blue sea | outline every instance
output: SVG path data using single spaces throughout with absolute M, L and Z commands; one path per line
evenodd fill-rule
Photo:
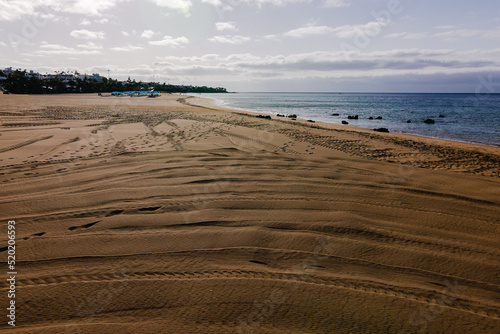
M 390 132 L 412 134 L 429 137 L 487 145 L 500 147 L 500 94 L 430 94 L 380 93 L 228 93 L 226 94 L 202 94 L 201 96 L 212 98 L 220 105 L 232 108 L 272 115 L 281 114 L 295 114 L 300 118 L 337 124 L 341 124 L 342 120 L 347 120 L 350 125 L 366 128 L 388 128 Z M 425 124 L 424 119 L 435 119 L 435 124 Z M 349 115 L 358 115 L 358 120 L 348 120 Z M 333 116 L 334 112 L 341 116 Z M 368 120 L 371 116 L 375 120 Z M 376 120 L 380 116 L 382 120 Z

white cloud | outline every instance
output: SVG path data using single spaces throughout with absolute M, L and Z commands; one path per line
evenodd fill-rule
M 210 42 L 228 44 L 241 44 L 250 40 L 250 38 L 245 36 L 235 35 L 226 35 L 224 36 L 215 36 L 211 38 L 208 39 Z
M 75 30 L 71 31 L 70 35 L 75 38 L 91 40 L 89 39 L 99 39 L 101 40 L 105 38 L 105 36 L 104 32 L 99 32 L 91 31 L 84 29 L 80 30 Z
M 324 7 L 339 8 L 346 7 L 350 6 L 350 2 L 345 0 L 325 0 L 323 5 Z
M 426 33 L 408 33 L 404 38 L 404 39 L 408 39 L 412 40 L 421 39 L 428 37 L 428 34 Z
M 457 27 L 458 26 L 450 25 L 446 25 L 442 26 L 438 26 L 434 28 L 436 29 L 440 29 L 445 30 L 456 29 Z
M 220 0 L 202 0 L 203 3 L 207 3 L 212 5 L 215 6 L 222 6 L 223 4 L 224 3 Z
M 326 26 L 315 26 L 309 25 L 311 26 L 307 26 L 288 31 L 284 35 L 288 37 L 301 38 L 312 35 L 322 35 L 335 32 L 334 31 L 334 29 L 330 27 Z
M 99 45 L 92 42 L 88 42 L 84 44 L 79 44 L 76 46 L 83 49 L 92 50 L 99 50 L 103 48 L 102 45 Z
M 48 14 L 47 11 L 52 11 L 64 13 L 69 13 L 92 16 L 101 16 L 102 13 L 114 7 L 119 3 L 128 0 L 0 0 L 0 20 L 13 21 L 25 16 L 42 15 Z
M 489 30 L 471 29 L 464 29 L 452 30 L 432 35 L 432 37 L 445 39 L 446 40 L 455 40 L 465 38 L 471 38 L 475 37 L 487 39 L 500 39 L 500 27 L 497 27 Z
M 80 25 L 87 26 L 91 25 L 92 24 L 89 20 L 85 19 L 80 23 Z
M 265 4 L 270 4 L 276 6 L 283 6 L 288 4 L 289 3 L 301 3 L 306 2 L 308 3 L 313 1 L 311 0 L 241 0 L 251 5 L 255 5 L 259 7 L 260 7 Z
M 334 28 L 326 26 L 320 26 L 310 25 L 285 32 L 283 36 L 297 38 L 301 38 L 313 35 L 319 35 L 334 34 L 340 38 L 352 38 L 363 35 L 372 37 L 377 35 L 381 33 L 382 28 L 388 24 L 385 20 L 377 20 L 376 21 L 372 21 L 365 24 L 353 25 L 346 25 Z
M 129 37 L 130 35 L 130 33 L 125 31 L 121 31 L 122 35 L 126 37 Z
M 353 38 L 357 36 L 369 36 L 371 37 L 379 35 L 382 30 L 382 28 L 388 25 L 387 21 L 380 19 L 381 20 L 372 21 L 365 24 L 353 25 L 346 25 L 339 27 L 333 29 L 333 31 L 338 37 L 343 38 Z
M 125 0 L 75 0 L 71 1 L 57 0 L 53 0 L 43 3 L 45 2 L 39 1 L 43 4 L 46 4 L 53 9 L 57 11 L 79 14 L 96 16 L 100 16 L 103 12 L 112 8 L 116 6 L 120 2 Z
M 396 50 L 366 52 L 360 53 L 351 60 L 347 60 L 343 51 L 321 51 L 284 55 L 258 56 L 251 54 L 236 54 L 225 56 L 210 54 L 204 56 L 182 57 L 171 56 L 162 58 L 153 65 L 160 67 L 168 67 L 170 73 L 174 72 L 179 75 L 197 75 L 210 77 L 212 75 L 227 76 L 227 80 L 236 80 L 240 74 L 246 78 L 271 77 L 278 73 L 289 79 L 296 78 L 303 78 L 307 76 L 343 78 L 379 77 L 399 75 L 436 75 L 440 73 L 452 74 L 471 73 L 498 68 L 500 61 L 497 56 L 500 49 L 492 50 L 486 53 L 484 50 L 458 51 L 450 49 L 433 50 L 427 49 L 394 49 Z
M 259 38 L 259 41 L 263 41 L 261 40 L 268 41 L 278 41 L 280 40 L 280 36 L 275 34 L 269 34 L 271 35 L 266 35 Z
M 151 0 L 158 6 L 176 10 L 183 12 L 188 12 L 192 5 L 192 4 L 191 0 Z
M 395 33 L 389 34 L 383 37 L 388 38 L 400 38 L 404 37 L 407 33 L 406 32 L 403 32 L 399 33 Z
M 44 43 L 40 46 L 40 50 L 34 51 L 34 55 L 46 56 L 47 55 L 93 55 L 102 53 L 98 50 L 98 46 L 93 49 L 89 49 L 87 44 L 82 48 L 73 48 L 58 44 L 52 44 Z
M 218 31 L 228 30 L 233 31 L 237 31 L 236 24 L 235 22 L 216 22 L 215 24 L 217 32 Z
M 105 18 L 100 19 L 96 20 L 93 22 L 101 24 L 105 24 L 109 22 L 109 19 Z
M 212 5 L 216 7 L 218 7 L 219 10 L 226 11 L 231 11 L 235 8 L 233 7 L 237 4 L 233 1 L 229 2 L 220 0 L 202 0 L 203 3 L 207 3 Z
M 26 14 L 27 15 L 33 15 L 35 12 L 35 8 L 37 7 L 37 3 L 34 1 L 18 1 L 0 0 L 0 8 L 2 9 L 0 12 L 0 20 L 10 21 L 15 20 Z
M 281 7 L 286 5 L 290 3 L 309 3 L 314 0 L 202 0 L 203 3 L 207 3 L 219 8 L 225 11 L 232 11 L 235 7 L 240 5 L 245 4 L 249 6 L 255 6 L 261 9 L 265 5 L 269 4 L 277 7 Z M 345 2 L 342 0 L 338 1 L 341 2 Z
M 155 34 L 152 30 L 145 30 L 141 35 L 141 37 L 147 39 L 151 39 Z
M 114 47 L 109 50 L 120 52 L 128 52 L 141 50 L 145 49 L 143 47 L 131 45 L 126 45 L 128 46 L 118 47 Z
M 188 44 L 189 40 L 185 37 L 184 36 L 175 38 L 171 36 L 163 36 L 165 37 L 161 40 L 157 41 L 153 41 L 147 42 L 151 45 L 160 46 L 167 46 L 176 48 L 177 47 L 183 47 L 184 44 Z
M 421 39 L 425 38 L 429 36 L 428 33 L 416 33 L 403 32 L 399 33 L 395 33 L 384 36 L 386 38 L 400 38 L 410 40 L 414 40 Z

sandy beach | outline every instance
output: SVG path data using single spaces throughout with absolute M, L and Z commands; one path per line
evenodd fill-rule
M 86 94 L 46 96 L 0 95 L 0 214 L 3 228 L 0 236 L 2 257 L 7 258 L 7 221 L 16 221 L 16 327 L 7 324 L 9 282 L 1 280 L 3 316 L 0 333 L 355 333 L 500 333 L 500 148 L 373 131 L 344 126 L 278 118 L 262 119 L 254 114 L 222 108 L 203 98 L 166 94 L 158 98 L 101 97 Z

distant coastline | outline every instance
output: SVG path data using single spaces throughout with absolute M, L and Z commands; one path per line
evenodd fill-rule
M 220 87 L 197 86 L 189 85 L 175 85 L 167 83 L 137 81 L 129 77 L 126 81 L 118 81 L 120 80 L 104 77 L 97 73 L 91 75 L 74 72 L 58 72 L 54 74 L 41 74 L 32 70 L 22 70 L 18 69 L 14 70 L 10 67 L 0 70 L 0 88 L 4 93 L 23 94 L 44 94 L 85 93 L 106 93 L 118 91 L 122 92 L 129 91 L 156 91 L 168 93 L 227 93 L 226 88 Z

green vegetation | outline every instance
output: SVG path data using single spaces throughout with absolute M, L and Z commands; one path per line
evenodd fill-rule
M 0 83 L 5 91 L 17 94 L 48 94 L 71 93 L 98 93 L 118 91 L 147 91 L 152 90 L 171 93 L 227 93 L 226 89 L 221 87 L 214 88 L 205 86 L 192 86 L 176 85 L 137 81 L 129 79 L 123 82 L 116 80 L 103 77 L 99 77 L 99 80 L 91 77 L 75 75 L 68 75 L 63 72 L 55 75 L 41 77 L 28 74 L 26 70 L 23 71 L 17 70 L 11 73 L 7 74 L 0 71 L 0 75 L 7 78 Z

